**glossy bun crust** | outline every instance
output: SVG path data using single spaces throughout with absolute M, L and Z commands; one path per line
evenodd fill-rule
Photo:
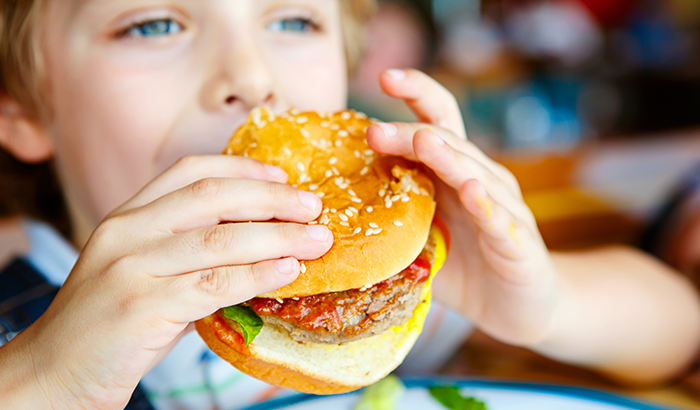
M 314 223 L 326 224 L 334 235 L 334 244 L 329 252 L 317 260 L 303 262 L 302 272 L 294 282 L 280 289 L 259 296 L 269 298 L 285 298 L 348 290 L 383 281 L 406 268 L 419 255 L 427 240 L 435 208 L 433 185 L 427 176 L 416 168 L 415 164 L 400 158 L 380 155 L 370 149 L 366 141 L 366 128 L 373 123 L 362 114 L 347 110 L 332 114 L 292 111 L 276 116 L 265 107 L 253 110 L 247 120 L 234 135 L 223 153 L 250 157 L 282 168 L 289 173 L 289 183 L 298 188 L 316 193 L 322 199 L 324 211 Z

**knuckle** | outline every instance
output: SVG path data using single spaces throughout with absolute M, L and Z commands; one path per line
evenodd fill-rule
M 295 236 L 293 230 L 293 225 L 289 224 L 283 224 L 281 223 L 276 225 L 276 234 L 279 239 L 282 243 L 290 241 Z
M 232 247 L 236 237 L 235 231 L 227 224 L 219 224 L 205 229 L 202 238 L 202 246 L 206 251 L 214 253 L 220 253 Z
M 205 199 L 215 197 L 221 191 L 222 185 L 222 180 L 215 178 L 205 178 L 200 180 L 199 180 L 190 185 L 190 193 L 196 198 Z
M 91 236 L 91 241 L 99 243 L 108 242 L 120 231 L 126 222 L 125 221 L 127 214 L 120 214 L 118 215 L 110 216 L 102 221 L 94 230 Z
M 205 270 L 200 273 L 198 284 L 199 289 L 207 295 L 216 297 L 225 295 L 229 292 L 231 280 L 229 279 L 234 268 L 225 266 L 223 267 L 218 267 Z

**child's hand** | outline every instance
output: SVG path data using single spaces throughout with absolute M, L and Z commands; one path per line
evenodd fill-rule
M 27 360 L 34 365 L 35 391 L 42 391 L 55 408 L 123 408 L 140 379 L 170 350 L 181 336 L 191 329 L 190 323 L 212 313 L 221 307 L 236 304 L 288 284 L 297 277 L 300 267 L 298 260 L 318 258 L 328 251 L 334 239 L 324 225 L 304 225 L 321 214 L 322 205 L 319 197 L 284 184 L 288 176 L 282 170 L 240 156 L 187 157 L 159 176 L 133 198 L 110 215 L 93 232 L 68 279 L 47 311 L 37 322 L 7 345 L 20 353 L 17 360 Z M 292 223 L 255 223 L 274 219 Z
M 436 176 L 438 212 L 451 232 L 451 249 L 445 265 L 436 279 L 435 288 L 436 297 L 474 321 L 476 325 L 493 337 L 512 344 L 531 345 L 541 340 L 547 332 L 557 301 L 557 284 L 553 266 L 532 214 L 523 201 L 518 183 L 509 171 L 491 160 L 466 139 L 461 113 L 454 97 L 438 83 L 423 73 L 412 70 L 391 70 L 381 75 L 380 84 L 389 96 L 404 99 L 422 123 L 394 123 L 371 126 L 368 132 L 369 145 L 377 152 L 405 157 L 425 164 Z

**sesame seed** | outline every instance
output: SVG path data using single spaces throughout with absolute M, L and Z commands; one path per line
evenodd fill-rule
M 300 132 L 304 138 L 309 138 L 310 136 L 310 132 L 303 128 L 302 129 L 301 127 Z
M 322 198 L 326 195 L 322 192 L 315 192 L 315 194 L 320 198 Z
M 298 115 L 299 113 L 298 109 L 296 108 L 292 108 L 289 110 L 289 114 L 294 115 Z
M 232 155 L 233 152 L 232 148 L 228 148 L 226 152 L 228 156 L 229 155 Z
M 308 186 L 309 190 L 314 191 L 317 189 L 318 189 L 318 185 L 314 184 L 311 184 Z
M 354 215 L 352 211 L 348 209 L 346 209 L 345 212 L 345 214 L 349 216 L 349 217 L 353 217 Z
M 360 172 L 360 175 L 364 175 L 368 173 L 369 169 L 369 168 L 365 166 Z
M 370 222 L 369 225 L 371 228 L 377 228 L 379 227 L 376 223 L 372 222 Z
M 354 197 L 353 198 L 352 196 L 351 201 L 357 203 L 362 203 L 362 200 L 358 198 Z
M 341 118 L 346 121 L 350 119 L 351 116 L 349 112 L 346 111 L 341 114 Z
M 278 298 L 277 297 L 276 301 L 281 304 L 285 303 L 284 302 L 282 299 Z
M 334 208 L 331 208 L 330 211 L 331 213 L 335 213 L 338 211 Z
M 400 227 L 404 225 L 403 222 L 397 220 L 396 219 L 393 223 L 395 226 Z
M 305 264 L 303 263 L 300 264 L 300 269 L 301 273 L 305 273 L 307 269 Z
M 359 211 L 355 208 L 351 206 L 350 205 L 347 209 L 354 213 L 359 213 Z
M 303 183 L 310 179 L 309 178 L 307 174 L 303 172 L 300 175 L 299 179 L 299 183 Z
M 329 162 L 330 165 L 334 165 L 338 163 L 338 159 L 335 157 L 331 157 L 328 162 Z
M 395 202 L 401 199 L 400 195 L 395 195 L 391 197 L 391 201 L 394 202 Z
M 358 227 L 353 231 L 353 234 L 356 234 L 361 232 L 362 230 L 362 228 Z
M 373 211 L 373 207 L 372 206 L 368 206 L 366 209 L 366 211 L 371 213 Z
M 347 137 L 349 135 L 348 131 L 344 130 L 339 130 L 338 133 L 337 133 L 339 137 Z
M 329 212 L 329 208 L 324 208 L 322 212 L 324 214 L 328 213 Z
M 333 175 L 331 170 L 326 170 L 325 172 L 325 176 L 326 178 L 330 178 Z
M 299 299 L 300 298 L 296 297 L 291 298 L 296 301 L 299 300 Z
M 370 156 L 374 154 L 374 151 L 370 149 L 368 149 L 364 151 L 365 156 Z
M 337 147 L 341 147 L 342 145 L 342 141 L 340 140 L 336 140 L 335 142 L 335 146 Z
M 340 128 L 338 124 L 332 124 L 330 127 L 331 130 L 336 131 L 340 129 L 338 128 Z
M 372 235 L 373 231 L 373 230 L 374 229 L 370 228 L 365 232 L 365 236 L 369 236 Z
M 351 196 L 356 197 L 357 197 L 356 193 L 351 189 L 348 189 L 348 192 Z
M 302 172 L 306 171 L 305 170 L 305 165 L 303 163 L 299 162 L 296 165 L 298 170 Z
M 361 119 L 366 119 L 367 117 L 364 113 L 360 112 L 356 112 L 355 114 L 356 118 Z
M 344 221 L 342 221 L 341 220 L 340 225 L 347 227 L 349 227 L 349 223 Z
M 341 177 L 338 177 L 334 178 L 334 183 L 339 186 L 340 186 L 344 183 L 344 179 Z
M 247 157 L 245 158 L 249 157 L 249 156 L 248 152 L 244 152 L 244 157 Z
M 325 128 L 329 127 L 330 123 L 327 121 L 323 121 L 320 123 L 321 127 Z
M 318 221 L 311 221 L 307 223 L 309 224 L 307 225 L 314 225 L 318 223 Z
M 254 148 L 258 146 L 258 144 L 254 142 L 250 144 L 249 145 L 250 148 Z
M 319 221 L 319 223 L 326 225 L 331 221 L 327 215 L 322 215 Z
M 385 207 L 387 208 L 391 208 L 392 204 L 392 202 L 391 201 L 387 201 L 386 203 L 385 201 Z
M 377 234 L 381 233 L 382 229 L 383 228 L 378 228 L 380 229 L 375 229 L 373 230 L 373 234 Z
M 347 222 L 349 217 L 344 214 L 343 213 L 339 213 L 338 215 L 341 220 Z
M 384 196 L 386 193 L 385 189 L 380 189 L 378 193 L 378 194 L 380 197 L 384 197 Z
M 296 123 L 300 124 L 304 124 L 304 123 L 308 122 L 308 118 L 304 116 L 301 116 L 296 118 Z
M 361 156 L 361 155 L 360 151 L 356 150 L 354 152 L 355 157 L 360 158 Z
M 420 195 L 420 192 L 417 187 L 412 187 L 411 189 L 411 193 L 412 192 L 417 195 Z
M 337 176 L 339 175 L 339 171 L 334 167 L 331 168 L 331 169 L 333 173 Z
M 410 197 L 406 196 L 402 196 L 401 199 L 402 202 L 406 202 L 410 201 Z
M 365 164 L 367 165 L 371 164 L 374 160 L 374 157 L 368 157 L 366 158 L 365 159 Z
M 284 147 L 286 148 L 283 148 L 284 153 L 288 156 L 292 156 L 292 151 L 288 148 Z

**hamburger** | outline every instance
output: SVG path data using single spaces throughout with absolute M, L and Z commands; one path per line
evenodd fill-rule
M 328 114 L 292 110 L 278 116 L 266 108 L 252 110 L 247 120 L 232 137 L 223 154 L 250 157 L 285 169 L 294 187 L 316 193 L 323 201 L 323 212 L 309 224 L 326 224 L 334 235 L 334 245 L 321 259 L 301 262 L 301 271 L 297 279 L 288 285 L 235 306 L 224 308 L 196 322 L 196 330 L 211 349 L 241 371 L 271 384 L 315 394 L 330 394 L 351 391 L 373 383 L 387 375 L 401 363 L 417 339 L 429 308 L 431 279 L 445 259 L 446 245 L 442 230 L 433 225 L 435 207 L 433 186 L 429 178 L 413 163 L 398 157 L 379 155 L 368 147 L 365 130 L 373 122 L 363 114 L 349 110 Z

